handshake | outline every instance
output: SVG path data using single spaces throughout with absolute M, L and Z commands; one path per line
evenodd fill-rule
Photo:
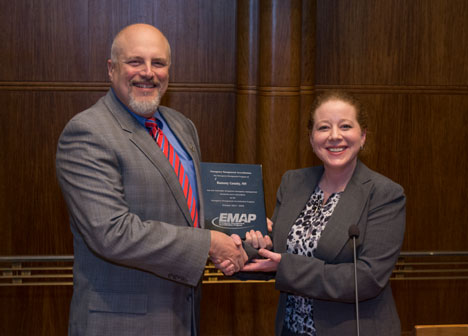
M 223 233 L 216 231 L 211 231 L 211 244 L 209 254 L 210 259 L 214 263 L 215 267 L 222 271 L 224 274 L 229 276 L 244 269 L 244 266 L 248 260 L 248 256 L 243 247 L 241 238 L 236 234 L 229 236 Z M 272 249 L 272 241 L 268 235 L 262 236 L 262 232 L 250 230 L 252 231 L 246 233 L 245 245 L 246 243 L 256 249 Z M 271 233 L 272 227 L 272 223 L 268 218 L 268 229 Z

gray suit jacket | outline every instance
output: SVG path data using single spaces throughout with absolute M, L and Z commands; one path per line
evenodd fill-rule
M 190 335 L 198 320 L 197 314 L 200 295 L 200 282 L 210 247 L 210 235 L 208 230 L 194 228 L 182 190 L 173 169 L 146 129 L 120 105 L 110 90 L 105 96 L 89 109 L 78 114 L 67 124 L 59 140 L 56 161 L 57 176 L 68 208 L 74 241 L 74 291 L 71 306 L 69 328 L 69 335 Z M 198 181 L 200 177 L 200 153 L 197 133 L 193 124 L 181 114 L 168 108 L 160 107 L 160 112 L 193 160 Z M 203 223 L 203 199 L 199 188 L 200 209 L 198 222 Z
M 283 177 L 277 196 L 277 203 L 272 219 L 274 223 L 273 239 L 275 251 L 283 254 L 276 275 L 276 288 L 281 292 L 276 321 L 276 328 L 278 336 L 283 327 L 287 292 L 314 298 L 314 321 L 318 336 L 337 335 L 355 335 L 354 274 L 352 241 L 348 238 L 348 229 L 351 224 L 356 224 L 361 232 L 357 244 L 357 265 L 360 319 L 360 330 L 362 335 L 400 335 L 400 323 L 392 295 L 389 280 L 400 251 L 404 236 L 405 224 L 405 196 L 402 187 L 387 178 L 371 170 L 359 161 L 355 171 L 322 234 L 313 258 L 286 253 L 286 244 L 288 233 L 320 179 L 324 167 L 317 167 L 288 171 Z

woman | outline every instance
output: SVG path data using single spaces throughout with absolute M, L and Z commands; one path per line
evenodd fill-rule
M 277 202 L 273 217 L 273 251 L 261 248 L 258 254 L 267 259 L 258 259 L 245 266 L 242 271 L 275 272 L 276 288 L 281 291 L 276 321 L 276 335 L 356 335 L 353 245 L 349 237 L 348 230 L 351 225 L 356 225 L 360 233 L 357 243 L 357 270 L 359 301 L 360 329 L 361 335 L 400 335 L 400 324 L 389 283 L 389 279 L 398 257 L 404 236 L 405 220 L 405 196 L 402 187 L 383 176 L 371 170 L 358 160 L 358 154 L 365 144 L 367 124 L 365 112 L 358 101 L 350 95 L 342 92 L 327 92 L 318 97 L 313 106 L 309 123 L 310 139 L 313 150 L 324 166 L 288 171 L 283 177 L 277 195 Z M 252 232 L 246 235 L 246 241 L 255 247 L 269 245 L 268 240 Z

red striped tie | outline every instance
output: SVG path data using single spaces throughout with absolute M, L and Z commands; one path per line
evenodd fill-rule
M 190 184 L 188 176 L 185 172 L 178 155 L 158 125 L 154 117 L 145 120 L 145 125 L 151 135 L 155 140 L 172 166 L 178 178 L 187 202 L 191 217 L 194 223 L 194 227 L 198 227 L 198 210 L 195 197 Z

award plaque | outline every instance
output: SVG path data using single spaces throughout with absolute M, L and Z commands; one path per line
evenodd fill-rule
M 252 230 L 261 231 L 263 235 L 267 235 L 266 215 L 265 210 L 263 186 L 262 169 L 261 165 L 247 164 L 209 163 L 201 162 L 201 174 L 205 214 L 205 228 L 220 231 L 229 235 L 234 233 L 239 235 L 241 238 L 245 238 L 245 232 Z

